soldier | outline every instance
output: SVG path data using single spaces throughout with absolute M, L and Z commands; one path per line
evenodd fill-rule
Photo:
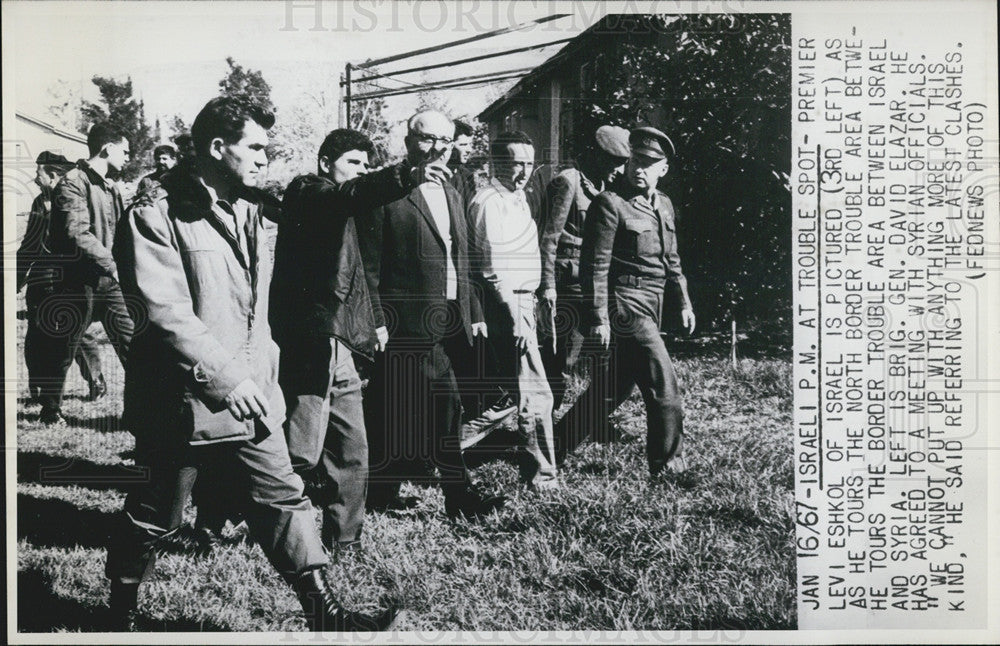
M 621 172 L 629 156 L 628 131 L 621 127 L 605 125 L 597 129 L 594 143 L 580 161 L 579 168 L 568 168 L 559 173 L 547 186 L 545 215 L 540 225 L 540 243 L 542 263 L 541 288 L 546 320 L 542 322 L 542 334 L 550 339 L 541 353 L 555 400 L 553 405 L 558 409 L 565 394 L 566 372 L 576 361 L 583 339 L 577 328 L 582 320 L 581 289 L 579 279 L 579 260 L 581 239 L 586 213 L 592 200 L 601 192 L 607 189 Z
M 670 200 L 657 189 L 657 182 L 667 174 L 674 147 L 667 135 L 652 127 L 634 128 L 630 136 L 631 152 L 622 187 L 598 194 L 588 210 L 583 235 L 580 271 L 582 290 L 586 307 L 584 323 L 605 352 L 598 354 L 591 370 L 591 386 L 559 424 L 558 436 L 570 441 L 565 448 L 572 451 L 591 431 L 601 440 L 608 436 L 609 414 L 630 395 L 633 385 L 638 385 L 647 409 L 647 457 L 652 477 L 665 470 L 679 472 L 686 468 L 681 453 L 683 411 L 675 373 L 659 330 L 665 294 L 675 297 L 670 306 L 679 306 L 681 321 L 689 334 L 695 329 L 695 319 L 678 254 L 674 212 Z

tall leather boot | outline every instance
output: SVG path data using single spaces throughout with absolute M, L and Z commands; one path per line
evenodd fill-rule
M 309 630 L 315 632 L 377 632 L 390 630 L 394 627 L 399 614 L 397 608 L 391 608 L 375 616 L 345 610 L 338 605 L 322 574 L 322 568 L 316 568 L 301 574 L 293 585 L 304 611 Z
M 136 622 L 139 583 L 125 583 L 117 581 L 111 581 L 110 610 L 111 630 L 115 632 L 133 632 L 137 630 Z

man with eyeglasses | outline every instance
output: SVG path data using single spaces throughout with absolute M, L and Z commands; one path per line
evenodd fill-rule
M 117 267 L 111 251 L 117 224 L 124 210 L 122 196 L 109 174 L 120 172 L 130 159 L 129 141 L 121 131 L 109 123 L 97 123 L 88 132 L 89 159 L 81 160 L 66 174 L 53 191 L 50 238 L 52 251 L 63 267 L 59 298 L 46 315 L 50 319 L 69 322 L 58 355 L 60 359 L 53 379 L 41 385 L 39 395 L 42 405 L 41 422 L 48 424 L 63 424 L 61 405 L 66 375 L 91 320 L 100 320 L 123 365 L 133 331 L 133 322 L 126 308 L 118 278 Z
M 365 400 L 370 453 L 369 506 L 387 508 L 407 504 L 398 496 L 401 480 L 419 473 L 401 473 L 401 466 L 428 461 L 438 468 L 448 516 L 478 517 L 502 505 L 503 499 L 484 495 L 472 485 L 460 448 L 461 403 L 452 362 L 469 348 L 475 335 L 486 334 L 481 305 L 470 285 L 467 224 L 461 196 L 449 183 L 424 182 L 397 200 L 376 211 L 371 225 L 359 231 L 376 325 L 387 329 L 389 341 L 379 361 Z M 411 165 L 448 162 L 455 130 L 453 122 L 439 111 L 420 111 L 409 119 L 406 139 L 407 159 Z

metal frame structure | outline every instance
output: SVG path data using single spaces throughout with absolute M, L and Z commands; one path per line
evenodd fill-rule
M 571 14 L 553 14 L 544 17 L 442 44 L 355 64 L 347 61 L 340 82 L 342 93 L 341 127 L 351 127 L 352 102 L 363 100 L 416 93 L 426 90 L 450 89 L 520 78 L 530 72 L 533 68 L 512 69 L 415 84 L 407 83 L 407 87 L 391 88 L 381 88 L 377 91 L 354 94 L 354 84 L 381 79 L 399 80 L 397 76 L 418 72 L 449 67 L 544 48 L 569 42 L 573 38 L 568 38 L 445 62 L 386 72 L 377 72 L 358 77 L 354 73 L 390 63 L 521 30 L 531 26 L 545 23 L 569 16 Z

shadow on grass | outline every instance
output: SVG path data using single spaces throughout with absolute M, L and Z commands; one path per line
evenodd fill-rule
M 36 570 L 18 571 L 18 632 L 48 632 L 61 631 L 104 632 L 117 630 L 107 606 L 96 606 L 59 596 L 51 588 L 51 582 L 45 574 Z M 228 630 L 211 622 L 183 618 L 167 621 L 151 619 L 140 614 L 136 621 L 136 629 L 146 632 L 229 632 Z
M 117 432 L 125 430 L 119 415 L 103 415 L 96 417 L 83 418 L 63 413 L 63 417 L 69 429 L 85 429 L 105 433 Z M 40 424 L 40 413 L 19 411 L 17 415 L 18 422 L 23 422 L 36 424 Z
M 98 490 L 115 489 L 126 491 L 131 485 L 147 481 L 148 477 L 146 468 L 116 464 L 98 464 L 82 458 L 69 458 L 34 452 L 19 452 L 17 458 L 17 481 L 62 486 L 80 486 Z
M 25 539 L 37 546 L 102 548 L 106 546 L 113 515 L 95 510 L 82 509 L 71 503 L 60 500 L 42 499 L 19 493 L 17 512 L 17 534 L 19 539 Z

